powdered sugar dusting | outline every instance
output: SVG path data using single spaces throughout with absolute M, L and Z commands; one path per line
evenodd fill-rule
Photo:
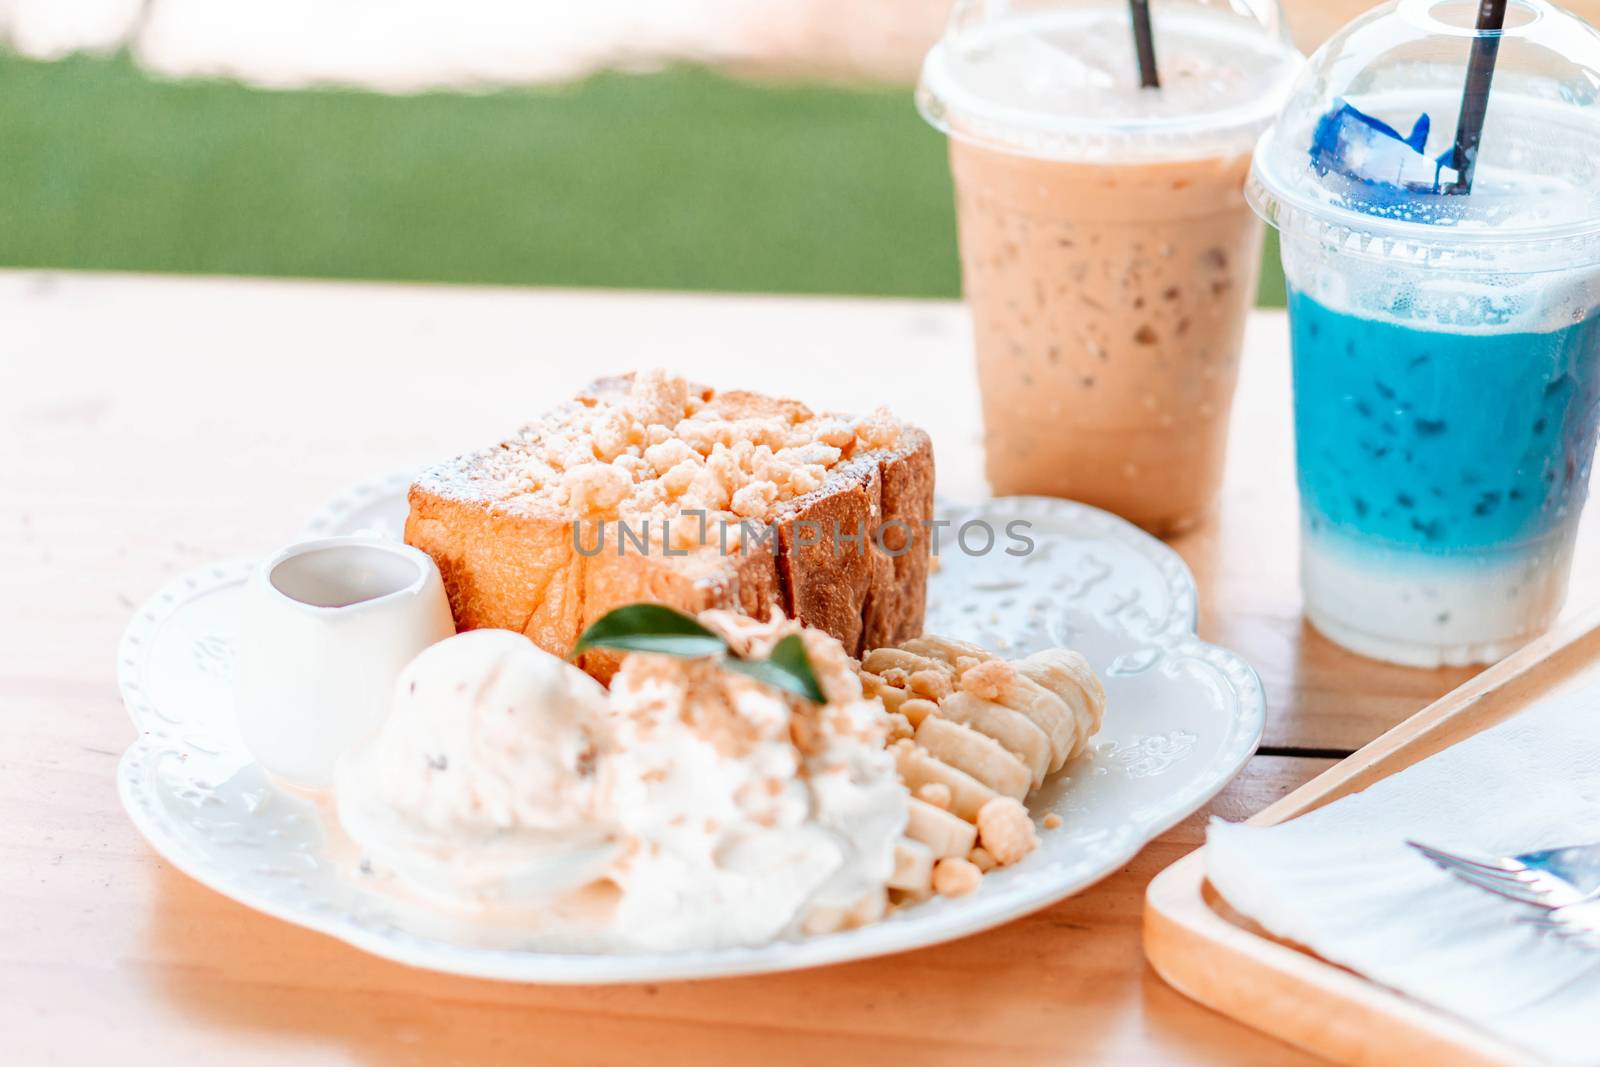
M 419 477 L 418 487 L 446 499 L 483 505 L 515 515 L 594 520 L 674 519 L 687 512 L 705 512 L 704 523 L 769 522 L 784 504 L 824 489 L 835 479 L 858 475 L 862 462 L 904 448 L 910 429 L 883 409 L 864 417 L 818 414 L 798 402 L 739 391 L 719 392 L 658 370 L 600 380 L 505 441 L 430 468 Z M 696 524 L 687 522 L 679 527 L 692 532 Z

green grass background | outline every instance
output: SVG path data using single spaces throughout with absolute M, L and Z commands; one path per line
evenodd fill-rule
M 563 87 L 394 97 L 353 91 L 269 92 L 222 82 L 169 82 L 145 77 L 125 55 L 39 63 L 0 51 L 0 266 L 770 292 L 954 297 L 959 286 L 950 191 L 942 136 L 920 121 L 907 88 L 750 83 L 689 66 L 650 74 L 604 73 Z M 1275 247 L 1268 247 L 1262 300 L 1283 302 Z

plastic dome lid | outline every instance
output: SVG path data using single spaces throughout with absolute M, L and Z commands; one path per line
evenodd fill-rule
M 1537 271 L 1600 262 L 1600 31 L 1541 0 L 1509 0 L 1499 36 L 1477 32 L 1478 4 L 1472 0 L 1396 0 L 1354 20 L 1313 55 L 1278 120 L 1259 142 L 1246 195 L 1262 216 L 1287 234 L 1313 237 L 1356 255 L 1391 260 L 1415 260 L 1468 270 Z M 1495 41 L 1492 79 L 1469 187 L 1465 189 L 1456 142 L 1474 40 Z
M 1055 158 L 1100 160 L 1190 158 L 1226 151 L 1248 152 L 1277 112 L 1304 60 L 1289 41 L 1276 0 L 1150 0 L 1149 7 L 1159 88 L 1143 89 L 1128 0 L 959 0 L 942 39 L 927 55 L 917 96 L 919 109 L 931 123 L 955 137 L 1000 149 Z

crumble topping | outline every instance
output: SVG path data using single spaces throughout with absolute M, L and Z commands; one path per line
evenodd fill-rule
M 957 897 L 967 895 L 979 887 L 984 872 L 974 864 L 966 859 L 954 857 L 939 859 L 933 869 L 932 880 L 933 888 L 939 895 L 947 897 Z
M 959 684 L 963 690 L 981 699 L 996 702 L 1002 701 L 1006 693 L 1015 682 L 1016 674 L 1009 664 L 1000 660 L 989 660 L 974 665 L 959 674 Z
M 1013 797 L 997 796 L 987 802 L 978 812 L 977 821 L 980 845 L 1002 866 L 1016 863 L 1037 847 L 1038 839 L 1032 822 L 1024 805 Z
M 677 548 L 701 541 L 701 523 L 769 522 L 782 504 L 822 489 L 829 475 L 878 452 L 900 449 L 907 428 L 882 408 L 866 418 L 818 414 L 798 402 L 735 391 L 719 393 L 658 369 L 602 381 L 590 392 L 560 406 L 507 441 L 429 470 L 422 478 L 436 492 L 452 498 L 488 502 L 515 513 L 560 514 L 588 520 L 674 520 L 671 536 Z M 649 535 L 659 541 L 662 532 L 657 525 Z

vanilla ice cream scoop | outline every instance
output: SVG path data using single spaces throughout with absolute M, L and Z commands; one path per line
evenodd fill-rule
M 559 894 L 602 875 L 612 853 L 610 824 L 603 811 L 596 771 L 607 700 L 604 688 L 579 669 L 539 649 L 525 636 L 505 630 L 474 630 L 425 648 L 398 677 L 392 711 L 379 730 L 343 757 L 336 778 L 338 820 L 376 868 L 392 871 L 424 892 L 458 902 L 485 903 Z

